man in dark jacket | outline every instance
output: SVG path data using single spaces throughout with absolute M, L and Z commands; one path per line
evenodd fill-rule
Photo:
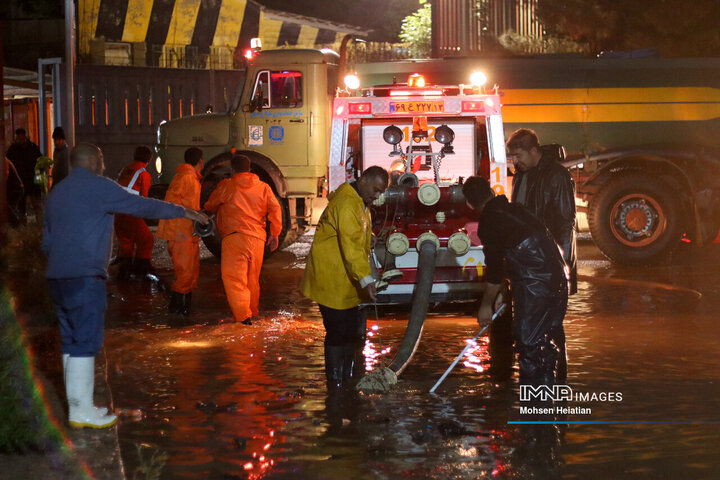
M 507 141 L 508 157 L 512 160 L 517 171 L 513 180 L 512 202 L 516 202 L 525 206 L 543 222 L 563 251 L 563 257 L 570 271 L 570 294 L 577 292 L 576 224 L 575 186 L 572 177 L 566 168 L 558 162 L 557 153 L 541 147 L 534 131 L 527 129 L 521 129 L 514 132 Z
M 70 170 L 68 154 L 68 147 L 65 136 L 64 129 L 61 127 L 56 127 L 53 132 L 52 137 L 54 145 L 52 174 L 53 186 L 57 185 L 58 183 L 68 175 Z
M 37 145 L 32 142 L 28 139 L 26 130 L 22 128 L 15 129 L 14 141 L 8 149 L 6 156 L 15 166 L 24 186 L 24 194 L 18 203 L 18 207 L 21 223 L 26 223 L 27 200 L 29 199 L 33 205 L 33 209 L 37 219 L 39 219 L 41 214 L 41 190 L 40 185 L 34 183 L 36 161 L 42 155 Z
M 115 423 L 116 417 L 103 408 L 93 406 L 94 360 L 103 343 L 104 317 L 106 306 L 106 288 L 107 268 L 110 255 L 114 213 L 122 213 L 145 218 L 187 218 L 205 223 L 208 216 L 170 203 L 141 197 L 130 193 L 113 181 L 101 176 L 104 169 L 102 153 L 98 147 L 88 144 L 81 144 L 72 149 L 70 156 L 72 172 L 51 191 L 46 202 L 42 247 L 48 258 L 46 277 L 60 327 L 65 383 L 69 407 L 69 424 L 74 427 L 105 428 Z
M 499 295 L 503 281 L 508 276 L 512 292 L 514 316 L 512 326 L 515 348 L 518 353 L 521 384 L 538 385 L 564 384 L 566 373 L 565 340 L 563 324 L 568 298 L 568 281 L 565 263 L 555 242 L 545 226 L 523 206 L 516 203 L 509 203 L 504 195 L 496 197 L 487 180 L 478 176 L 472 176 L 463 184 L 463 193 L 469 206 L 478 213 L 478 235 L 482 243 L 486 267 L 484 277 L 486 283 L 478 316 L 478 323 L 483 326 L 489 323 L 493 313 L 503 300 Z

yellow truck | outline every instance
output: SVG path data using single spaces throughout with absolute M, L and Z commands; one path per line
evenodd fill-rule
M 229 161 L 233 153 L 243 153 L 251 158 L 253 172 L 272 187 L 283 208 L 283 229 L 282 238 L 288 241 L 310 221 L 312 200 L 322 195 L 325 187 L 329 152 L 329 130 L 332 102 L 335 95 L 340 58 L 338 54 L 329 50 L 294 49 L 259 51 L 248 63 L 244 84 L 239 86 L 236 100 L 228 112 L 203 114 L 180 118 L 162 123 L 158 129 L 156 150 L 159 158 L 155 167 L 160 184 L 169 184 L 176 166 L 182 162 L 184 150 L 193 146 L 203 149 L 205 161 L 202 184 L 202 202 L 206 199 L 219 181 L 230 174 Z M 211 238 L 205 240 L 212 251 L 217 252 L 217 242 Z

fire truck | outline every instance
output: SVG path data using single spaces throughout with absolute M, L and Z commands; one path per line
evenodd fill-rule
M 462 194 L 462 181 L 472 175 L 484 174 L 497 194 L 506 194 L 507 170 L 500 99 L 497 89 L 483 90 L 484 74 L 475 71 L 466 84 L 444 85 L 426 85 L 423 75 L 411 74 L 406 82 L 358 89 L 359 80 L 351 74 L 344 79 L 348 87 L 333 102 L 328 180 L 331 192 L 344 182 L 353 181 L 362 170 L 377 165 L 391 173 L 391 186 L 372 207 L 373 229 L 377 239 L 370 261 L 380 277 L 378 303 L 409 303 L 422 274 L 420 268 L 429 269 L 428 278 L 431 284 L 428 302 L 474 300 L 480 298 L 484 256 L 475 232 L 476 224 Z M 430 252 L 423 258 L 423 249 Z

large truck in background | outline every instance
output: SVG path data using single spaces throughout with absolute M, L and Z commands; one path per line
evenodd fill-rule
M 393 62 L 391 68 L 382 63 L 356 65 L 357 73 L 371 83 L 386 83 L 415 71 L 422 71 L 430 83 L 442 83 L 452 78 L 460 78 L 478 68 L 500 87 L 506 136 L 519 128 L 531 128 L 537 132 L 542 143 L 564 145 L 567 155 L 564 162 L 575 178 L 581 211 L 586 213 L 593 240 L 607 257 L 621 264 L 648 264 L 664 260 L 682 240 L 701 245 L 716 238 L 720 225 L 720 58 L 674 59 L 650 58 L 596 58 L 541 56 L 537 58 L 472 58 Z
M 205 151 L 206 166 L 203 179 L 203 200 L 229 171 L 229 159 L 235 151 L 249 155 L 255 172 L 273 188 L 283 207 L 283 235 L 296 233 L 310 222 L 313 200 L 328 192 L 328 160 L 341 148 L 330 136 L 333 100 L 344 86 L 337 84 L 341 70 L 357 73 L 363 86 L 398 85 L 415 73 L 422 73 L 429 85 L 457 85 L 477 70 L 484 71 L 490 85 L 498 85 L 506 136 L 518 128 L 534 128 L 543 143 L 564 144 L 567 154 L 563 161 L 574 176 L 582 211 L 586 212 L 593 239 L 606 256 L 619 263 L 640 265 L 664 260 L 683 239 L 700 245 L 716 237 L 720 222 L 720 59 L 674 59 L 640 58 L 633 59 L 541 58 L 476 58 L 389 62 L 343 66 L 340 56 L 328 50 L 289 50 L 259 51 L 248 62 L 244 83 L 238 86 L 238 97 L 227 113 L 195 115 L 166 122 L 158 128 L 159 184 L 167 185 L 186 148 L 196 145 Z

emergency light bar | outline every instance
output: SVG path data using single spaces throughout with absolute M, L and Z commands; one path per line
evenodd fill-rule
M 482 101 L 462 101 L 461 108 L 463 112 L 484 112 L 485 108 L 485 103 Z
M 348 112 L 351 114 L 372 114 L 372 104 L 368 102 L 366 103 L 348 103 Z
M 408 86 L 411 87 L 418 87 L 420 88 L 425 87 L 426 83 L 424 77 L 418 73 L 414 73 L 408 77 Z

